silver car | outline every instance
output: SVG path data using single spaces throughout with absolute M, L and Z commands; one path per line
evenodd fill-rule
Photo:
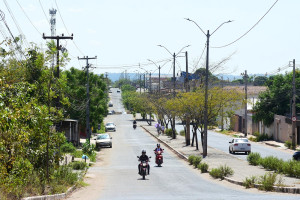
M 109 136 L 111 135 L 104 133 L 106 134 L 98 134 L 95 140 L 96 140 L 96 148 L 97 148 L 105 146 L 110 146 L 108 147 L 112 148 L 112 137 Z
M 112 131 L 114 131 L 115 133 L 116 129 L 116 125 L 112 122 L 108 122 L 107 124 L 106 122 L 105 128 L 105 132 Z
M 243 153 L 247 154 L 251 153 L 251 145 L 248 140 L 247 138 L 233 138 L 235 139 L 231 139 L 233 140 L 228 143 L 230 143 L 229 148 L 229 153 L 231 153 L 235 154 L 237 152 L 245 152 Z

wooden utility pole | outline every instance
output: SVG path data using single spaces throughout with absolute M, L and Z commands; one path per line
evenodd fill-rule
M 296 112 L 296 91 L 295 74 L 295 59 L 293 59 L 293 93 L 292 102 L 293 100 L 292 105 L 292 149 L 295 150 L 296 148 L 296 123 L 297 119 Z
M 89 108 L 90 106 L 89 86 L 89 68 L 91 67 L 88 62 L 89 59 L 97 59 L 97 56 L 90 58 L 87 56 L 82 57 L 84 58 L 79 58 L 78 56 L 78 60 L 86 60 L 86 66 L 87 82 L 86 88 L 87 90 L 87 97 L 86 114 L 86 125 L 87 139 L 89 144 L 90 142 L 91 133 L 90 126 L 90 118 L 89 120 L 90 114 Z
M 175 90 L 176 86 L 175 71 L 175 63 L 176 55 L 174 52 L 173 57 L 173 97 L 175 98 L 176 95 Z M 176 139 L 176 135 L 175 124 L 175 115 L 172 120 L 172 138 L 175 139 Z
M 186 60 L 186 70 L 185 85 L 186 92 L 189 92 L 190 90 L 189 83 L 189 79 L 188 64 L 188 53 L 186 50 L 185 54 Z M 187 116 L 186 119 L 186 133 L 185 137 L 186 141 L 186 146 L 190 145 L 190 116 Z
M 57 58 L 56 62 L 57 60 L 56 72 L 55 77 L 58 78 L 59 78 L 59 50 L 61 50 L 61 48 L 59 44 L 59 41 L 62 39 L 69 39 L 73 40 L 73 34 L 70 36 L 64 36 L 64 34 L 61 35 L 63 36 L 45 36 L 44 32 L 43 35 L 43 39 L 52 39 L 50 40 L 56 39 L 57 43 L 56 47 L 57 49 Z

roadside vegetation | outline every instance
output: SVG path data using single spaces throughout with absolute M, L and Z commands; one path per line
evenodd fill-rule
M 60 164 L 65 153 L 75 154 L 76 150 L 71 143 L 67 143 L 64 133 L 59 131 L 59 122 L 67 118 L 76 119 L 80 121 L 80 127 L 85 127 L 86 79 L 85 72 L 72 68 L 69 70 L 63 70 L 65 64 L 69 61 L 67 52 L 61 54 L 60 58 L 60 75 L 57 77 L 57 67 L 51 67 L 51 57 L 57 53 L 55 42 L 51 42 L 47 43 L 48 50 L 44 51 L 32 43 L 29 49 L 23 50 L 20 38 L 16 38 L 16 42 L 20 43 L 17 50 L 13 46 L 14 41 L 9 40 L 1 42 L 0 67 L 0 144 L 0 193 L 1 199 L 19 199 L 23 197 L 36 195 L 53 194 L 63 192 L 78 181 L 78 172 L 73 172 L 71 166 L 65 166 Z M 91 128 L 96 131 L 97 125 L 102 122 L 104 117 L 107 113 L 107 93 L 105 92 L 107 88 L 102 76 L 94 75 L 92 72 L 89 79 L 90 83 Z M 22 56 L 15 56 L 22 51 Z
M 259 153 L 250 153 L 247 157 L 248 162 L 252 165 L 258 165 L 268 170 L 273 171 L 277 173 L 285 174 L 286 175 L 292 177 L 300 178 L 300 162 L 294 161 L 295 160 L 284 161 L 273 156 L 269 156 L 262 158 Z
M 216 178 L 220 178 L 222 180 L 226 177 L 230 176 L 234 174 L 234 172 L 229 166 L 225 165 L 222 165 L 217 168 L 212 168 L 209 173 L 212 177 L 218 179 Z

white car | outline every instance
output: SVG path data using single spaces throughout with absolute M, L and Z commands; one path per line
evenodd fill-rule
M 96 141 L 96 148 L 102 147 L 105 146 L 110 146 L 108 147 L 112 148 L 112 136 L 111 138 L 109 134 L 98 134 L 95 139 Z
M 248 140 L 247 138 L 233 138 L 235 139 L 231 139 L 233 140 L 228 143 L 230 143 L 229 148 L 229 153 L 231 153 L 235 154 L 237 152 L 245 152 L 243 153 L 247 154 L 251 153 L 251 145 Z
M 116 125 L 112 122 L 108 122 L 107 124 L 106 122 L 105 128 L 105 132 L 112 131 L 116 131 Z

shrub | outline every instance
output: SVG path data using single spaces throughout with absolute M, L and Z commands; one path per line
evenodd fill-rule
M 279 171 L 276 169 L 281 169 L 283 168 L 278 165 L 282 165 L 282 163 L 283 161 L 273 156 L 268 156 L 266 157 L 261 159 L 260 161 L 260 165 L 266 169 L 268 170 L 272 170 L 277 171 L 275 170 Z
M 267 135 L 268 134 L 263 133 L 261 134 L 257 132 L 256 131 L 253 135 L 257 138 L 253 138 L 255 142 L 264 141 L 271 139 L 272 138 Z
M 60 148 L 61 152 L 64 153 L 73 153 L 77 150 L 76 149 L 72 143 L 67 142 L 63 144 L 62 144 Z
M 246 178 L 243 182 L 243 186 L 245 186 L 247 188 L 253 188 L 256 182 L 257 182 L 257 178 L 254 176 L 249 177 L 251 178 L 246 177 Z
M 78 176 L 77 173 L 73 173 L 71 168 L 69 166 L 63 165 L 53 172 L 52 179 L 58 183 L 64 185 L 62 184 L 72 185 L 78 180 Z
M 165 132 L 166 135 L 170 137 L 172 137 L 172 129 L 166 129 Z M 175 131 L 176 136 L 178 134 L 176 130 Z
M 234 173 L 234 171 L 229 167 L 225 165 L 223 166 L 218 167 L 220 168 L 213 168 L 209 174 L 215 178 L 220 178 L 222 180 L 226 177 L 230 175 L 233 175 Z
M 85 155 L 86 154 L 90 155 L 94 152 L 95 148 L 95 145 L 94 144 L 90 144 L 88 141 L 88 140 L 83 144 L 82 151 Z
M 273 187 L 276 181 L 277 175 L 276 173 L 271 173 L 269 172 L 267 173 L 262 176 L 261 175 L 258 183 L 262 185 L 259 188 L 259 189 L 267 191 L 272 191 L 273 189 Z
M 220 166 L 221 174 L 222 175 L 221 178 L 223 181 L 224 177 L 230 176 L 228 175 L 233 175 L 234 173 L 234 172 L 231 168 L 226 165 L 222 166 Z
M 288 176 L 300 178 L 300 162 L 294 160 L 290 160 L 286 162 L 284 162 L 282 172 L 283 170 L 283 173 L 288 175 Z
M 193 160 L 194 160 L 196 156 L 195 155 L 191 155 L 188 157 L 188 161 L 191 166 L 193 164 Z
M 193 158 L 193 164 L 196 169 L 197 167 L 200 163 L 202 161 L 202 157 L 198 156 L 195 156 L 194 160 Z
M 88 165 L 84 162 L 76 161 L 69 164 L 69 166 L 74 170 L 84 170 L 87 166 Z
M 285 141 L 285 144 L 284 144 L 288 149 L 292 149 L 292 142 L 290 141 Z
M 255 152 L 256 153 L 250 153 L 247 157 L 247 161 L 248 161 L 250 165 L 255 165 L 253 166 L 259 165 L 260 160 L 261 158 L 260 154 Z
M 83 154 L 84 153 L 80 150 L 76 150 L 76 151 L 72 153 L 72 157 L 73 156 L 76 158 L 81 158 Z
M 185 131 L 183 130 L 181 130 L 179 134 L 182 136 L 185 136 Z
M 201 170 L 201 173 L 205 173 L 209 171 L 208 170 L 209 167 L 207 163 L 201 163 L 196 167 Z
M 216 178 L 221 178 L 221 170 L 218 168 L 213 168 L 209 173 L 212 177 L 218 179 Z

